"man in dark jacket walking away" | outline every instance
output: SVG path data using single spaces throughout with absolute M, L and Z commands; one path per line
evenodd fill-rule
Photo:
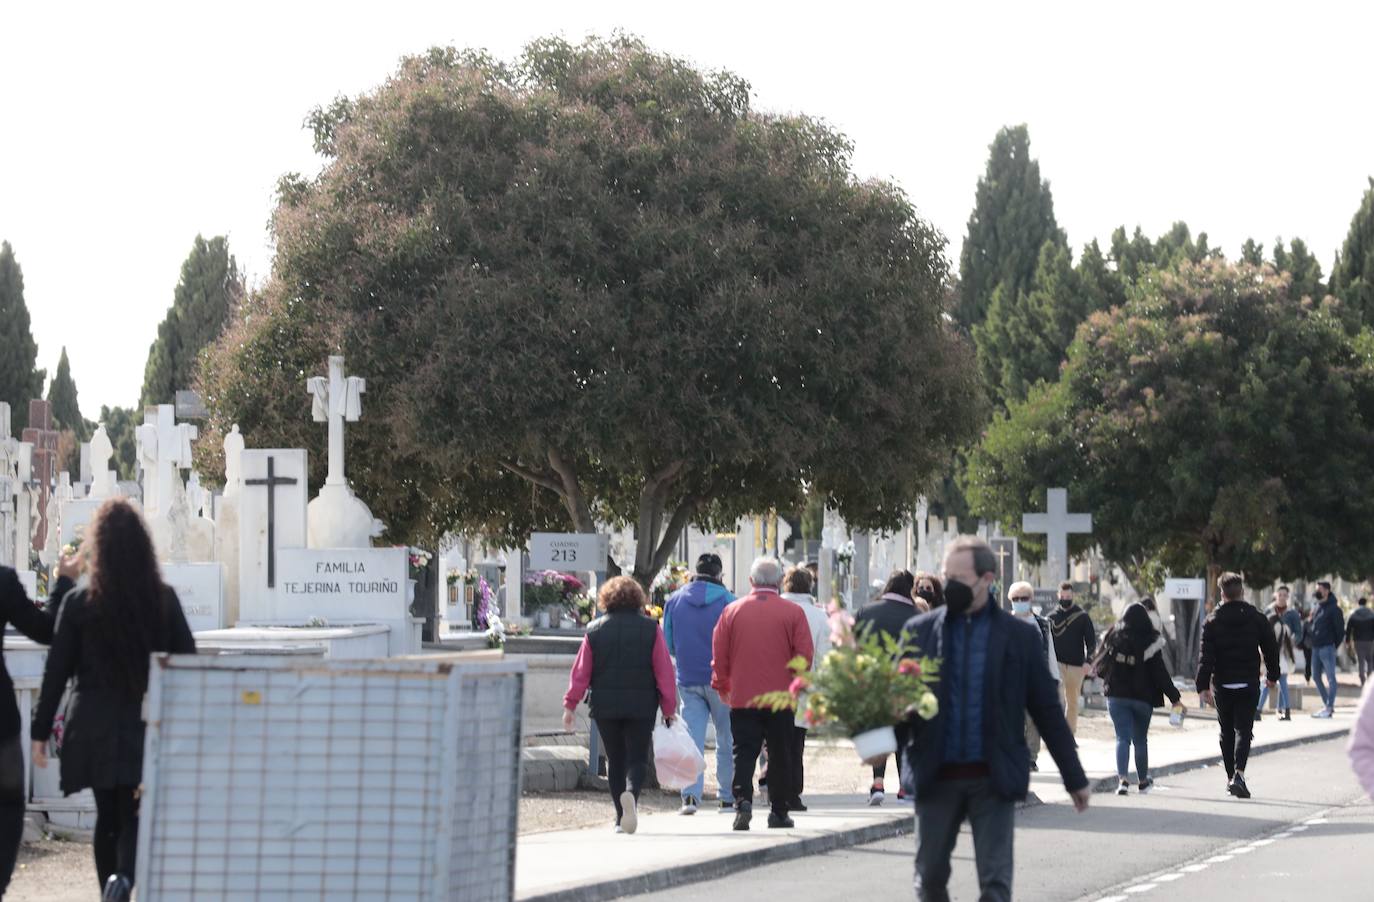
M 1314 713 L 1312 717 L 1329 718 L 1333 716 L 1338 686 L 1337 678 L 1336 651 L 1345 633 L 1344 618 L 1329 581 L 1318 581 L 1315 594 L 1317 605 L 1312 617 L 1310 631 L 1312 666 L 1312 674 L 1323 703 L 1323 708 Z M 1323 676 L 1324 674 L 1328 685 L 1324 685 Z
M 1280 671 L 1277 639 L 1264 614 L 1244 600 L 1244 581 L 1238 573 L 1228 572 L 1221 575 L 1218 585 L 1224 599 L 1203 625 L 1201 654 L 1196 686 L 1203 704 L 1215 704 L 1220 730 L 1220 745 L 1228 779 L 1228 792 L 1239 798 L 1251 798 L 1244 774 L 1252 740 L 1254 719 L 1260 692 L 1258 663 L 1262 654 L 1269 690 L 1275 689 Z
M 1351 646 L 1358 663 L 1360 682 L 1363 688 L 1370 673 L 1374 671 L 1374 610 L 1369 609 L 1367 597 L 1359 597 L 1357 607 L 1347 622 L 1346 635 L 1347 644 Z
M 721 558 L 712 552 L 699 556 L 693 581 L 669 597 L 664 606 L 664 631 L 668 649 L 676 663 L 677 680 L 683 719 L 699 750 L 705 751 L 708 719 L 715 724 L 718 795 L 720 810 L 732 810 L 733 753 L 729 708 L 711 686 L 712 635 L 725 607 L 736 599 L 720 580 L 723 569 Z M 704 788 L 704 773 L 695 783 L 682 789 L 681 815 L 695 815 L 700 805 Z
M 1079 702 L 1088 662 L 1093 656 L 1097 643 L 1096 632 L 1090 616 L 1080 607 L 1074 603 L 1072 583 L 1066 581 L 1060 584 L 1057 609 L 1049 617 L 1053 639 L 1055 655 L 1060 667 L 1061 675 L 1060 685 L 1064 698 L 1066 716 L 1071 733 L 1076 733 Z
M 940 659 L 939 713 L 929 722 L 914 721 L 908 756 L 914 776 L 917 820 L 916 891 L 922 902 L 942 902 L 949 899 L 950 860 L 964 819 L 971 823 L 982 900 L 1011 900 L 1015 803 L 1025 798 L 1031 781 L 1023 718 L 1029 712 L 1055 761 L 1078 812 L 1086 810 L 1091 791 L 1046 665 L 1039 628 L 1005 613 L 989 596 L 996 575 L 997 561 L 986 541 L 965 535 L 949 545 L 944 562 L 945 606 L 914 618 L 907 626 L 911 653 Z

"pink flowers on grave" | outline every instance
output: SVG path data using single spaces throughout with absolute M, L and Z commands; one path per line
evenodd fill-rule
M 854 618 L 844 609 L 832 601 L 828 607 L 831 645 L 835 648 L 846 647 L 853 647 L 855 643 L 853 632 Z
M 921 672 L 921 667 L 919 661 L 912 659 L 904 659 L 899 663 L 898 668 L 899 674 L 906 675 L 919 676 Z

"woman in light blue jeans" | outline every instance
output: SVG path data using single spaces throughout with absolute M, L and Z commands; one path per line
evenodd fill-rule
M 1166 695 L 1174 706 L 1180 705 L 1180 696 L 1163 662 L 1164 637 L 1155 629 L 1145 604 L 1135 603 L 1127 607 L 1121 618 L 1104 639 L 1098 672 L 1105 679 L 1108 708 L 1117 736 L 1116 759 L 1119 782 L 1117 795 L 1127 795 L 1130 785 L 1127 775 L 1131 750 L 1134 746 L 1139 792 L 1148 792 L 1153 783 L 1148 774 L 1148 731 L 1154 709 L 1163 705 Z

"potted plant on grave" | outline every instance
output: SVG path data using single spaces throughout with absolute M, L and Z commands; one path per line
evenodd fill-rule
M 795 677 L 787 691 L 762 694 L 753 703 L 776 711 L 801 709 L 808 724 L 813 727 L 831 726 L 851 738 L 860 759 L 869 764 L 897 751 L 894 725 L 913 716 L 930 721 L 940 710 L 933 688 L 938 681 L 938 660 L 927 657 L 917 658 L 904 657 L 904 649 L 896 639 L 874 631 L 857 638 L 853 630 L 853 619 L 841 609 L 831 607 L 832 648 L 813 671 L 802 657 L 788 663 Z
M 532 572 L 525 577 L 523 603 L 525 609 L 535 614 L 536 624 L 539 628 L 548 628 L 554 623 L 561 623 L 563 612 L 574 606 L 576 596 L 586 589 L 581 581 L 572 575 L 550 570 Z

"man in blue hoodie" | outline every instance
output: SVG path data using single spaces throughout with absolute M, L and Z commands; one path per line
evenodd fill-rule
M 1337 677 L 1336 651 L 1345 634 L 1344 616 L 1328 581 L 1318 581 L 1315 596 L 1319 603 L 1310 628 L 1313 660 L 1312 674 L 1323 703 L 1323 708 L 1313 713 L 1315 718 L 1332 718 L 1338 686 Z M 1323 675 L 1330 685 L 1323 685 Z
M 669 597 L 664 606 L 664 631 L 669 652 L 676 661 L 678 694 L 683 706 L 682 717 L 698 748 L 704 752 L 708 717 L 715 723 L 719 806 L 722 811 L 733 811 L 733 744 L 729 708 L 711 686 L 713 632 L 724 610 L 735 598 L 721 581 L 723 565 L 719 555 L 708 553 L 699 556 L 693 581 Z M 683 789 L 681 815 L 694 815 L 699 808 L 704 787 L 704 773 L 694 784 Z

